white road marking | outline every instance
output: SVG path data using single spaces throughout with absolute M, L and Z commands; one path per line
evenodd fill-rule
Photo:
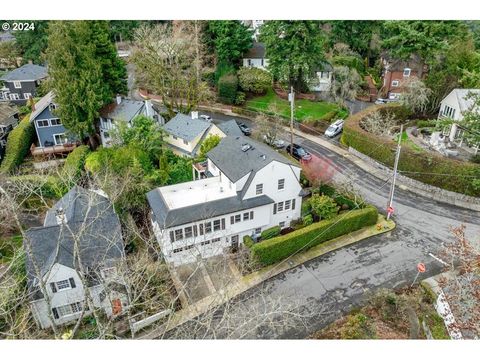
M 436 260 L 442 264 L 446 266 L 448 266 L 448 263 L 447 263 L 441 259 L 437 257 L 431 253 L 427 254 L 429 255 Z

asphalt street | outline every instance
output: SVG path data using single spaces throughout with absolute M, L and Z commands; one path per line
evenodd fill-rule
M 384 287 L 392 288 L 410 285 L 416 274 L 416 265 L 420 262 L 425 263 L 427 271 L 420 276 L 418 280 L 440 273 L 443 269 L 442 265 L 429 254 L 439 256 L 443 244 L 453 240 L 450 231 L 450 227 L 465 224 L 468 236 L 473 240 L 480 241 L 480 213 L 437 202 L 404 190 L 397 188 L 394 202 L 395 212 L 393 217 L 398 227 L 392 232 L 377 236 L 327 254 L 277 276 L 252 289 L 238 299 L 242 306 L 229 306 L 228 311 L 233 313 L 228 317 L 242 319 L 242 324 L 250 324 L 248 329 L 243 325 L 241 330 L 216 326 L 214 322 L 199 332 L 197 323 L 195 337 L 210 338 L 304 338 L 313 332 L 324 327 L 352 308 L 361 304 L 372 290 Z M 351 181 L 356 189 L 364 196 L 366 200 L 381 209 L 386 208 L 389 186 L 383 181 L 359 168 L 347 159 L 305 139 L 296 137 L 294 141 L 301 144 L 314 155 L 324 159 L 330 159 L 334 166 L 334 180 Z M 275 321 L 262 320 L 262 311 L 266 312 L 264 298 L 276 299 L 277 313 Z M 232 117 L 220 114 L 207 113 L 218 122 L 232 119 Z M 248 119 L 234 118 L 247 124 L 253 125 Z M 250 316 L 244 312 L 244 308 L 251 308 Z M 248 316 L 255 317 L 257 321 L 252 321 Z M 182 326 L 192 326 L 191 322 Z M 279 307 L 279 302 L 285 306 Z

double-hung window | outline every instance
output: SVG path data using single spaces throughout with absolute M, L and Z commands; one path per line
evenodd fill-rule
M 14 81 L 13 84 L 14 84 L 14 88 L 19 89 L 22 87 L 21 82 L 19 81 Z
M 221 230 L 221 221 L 219 218 L 218 220 L 214 220 L 213 223 L 213 229 L 214 231 L 218 231 Z
M 57 291 L 58 290 L 62 290 L 69 289 L 71 288 L 70 283 L 71 282 L 67 279 L 68 280 L 63 280 L 56 282 Z
M 46 127 L 50 126 L 49 124 L 49 120 L 45 119 L 43 120 L 37 120 L 37 127 Z
M 184 234 L 185 238 L 189 238 L 192 237 L 193 233 L 193 230 L 191 226 L 187 227 L 185 227 L 184 230 Z
M 257 184 L 256 187 L 256 195 L 259 195 L 263 193 L 263 184 Z
M 284 190 L 285 186 L 285 179 L 279 179 L 278 182 L 278 190 Z
M 183 229 L 178 229 L 176 230 L 175 231 L 175 239 L 176 241 L 184 239 L 183 238 Z

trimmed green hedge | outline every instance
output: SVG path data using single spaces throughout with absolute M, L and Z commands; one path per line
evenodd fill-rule
M 238 83 L 238 77 L 234 74 L 228 74 L 221 77 L 218 82 L 218 93 L 219 99 L 222 103 L 229 104 L 234 104 L 237 95 Z
M 257 94 L 265 94 L 272 85 L 272 75 L 267 71 L 257 68 L 249 68 L 243 67 L 238 70 L 238 75 L 239 85 L 243 91 L 252 93 Z
M 87 157 L 90 152 L 90 148 L 85 145 L 81 145 L 73 150 L 67 157 L 63 167 L 63 171 L 66 178 L 74 180 L 78 178 L 83 173 L 84 169 L 85 162 Z
M 23 161 L 23 160 L 28 153 L 34 137 L 35 132 L 33 124 L 30 123 L 30 117 L 26 116 L 10 133 L 8 136 L 6 148 L 5 157 L 1 165 L 0 170 L 1 173 L 9 173 L 15 170 Z
M 360 229 L 364 227 L 376 224 L 378 216 L 377 209 L 369 205 L 363 209 L 351 211 L 329 220 L 324 220 L 305 227 L 285 235 L 257 243 L 251 247 L 252 257 L 264 265 L 268 265 L 273 264 L 284 259 L 300 250 L 303 251 L 322 243 L 340 236 Z
M 251 236 L 247 235 L 243 237 L 243 243 L 247 248 L 251 248 L 253 246 L 255 242 L 253 240 Z
M 402 174 L 433 186 L 452 191 L 472 196 L 480 196 L 480 186 L 476 185 L 475 179 L 480 180 L 480 165 L 447 158 L 439 154 L 431 153 L 424 153 L 420 154 L 405 143 L 402 147 L 398 169 L 407 173 Z M 345 122 L 341 140 L 342 144 L 349 146 L 366 155 L 392 168 L 394 163 L 396 145 L 395 141 L 377 136 L 362 129 L 360 123 L 363 118 L 377 111 L 382 112 L 386 111 L 395 113 L 397 119 L 404 120 L 408 118 L 409 114 L 407 110 L 398 104 L 372 106 L 348 118 Z
M 273 226 L 275 227 L 268 228 L 261 232 L 261 239 L 263 240 L 270 239 L 279 235 L 281 231 L 281 230 L 280 226 Z

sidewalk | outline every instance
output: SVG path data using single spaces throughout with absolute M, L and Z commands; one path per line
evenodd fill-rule
M 180 310 L 174 313 L 167 322 L 147 333 L 138 336 L 139 339 L 152 339 L 161 337 L 166 333 L 176 327 L 210 310 L 223 304 L 244 292 L 281 273 L 296 267 L 318 257 L 330 252 L 361 241 L 370 237 L 391 231 L 395 228 L 395 223 L 391 220 L 387 221 L 382 215 L 379 215 L 377 224 L 359 230 L 339 237 L 316 246 L 305 252 L 299 253 L 288 258 L 288 261 L 284 260 L 276 264 L 263 268 L 258 271 L 239 278 L 238 281 L 227 287 L 218 291 L 194 304 Z

